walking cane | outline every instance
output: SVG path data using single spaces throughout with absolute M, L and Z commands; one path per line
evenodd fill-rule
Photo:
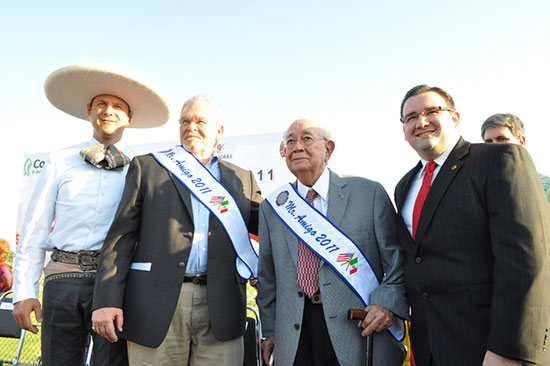
M 371 334 L 366 337 L 365 366 L 372 366 L 373 362 L 373 334 Z M 367 312 L 363 310 L 357 309 L 348 309 L 348 320 L 363 320 L 367 314 Z

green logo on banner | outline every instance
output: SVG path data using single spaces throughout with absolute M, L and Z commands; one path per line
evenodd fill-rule
M 24 164 L 24 176 L 28 176 L 30 175 L 30 171 L 32 164 L 32 163 L 31 159 L 27 159 Z

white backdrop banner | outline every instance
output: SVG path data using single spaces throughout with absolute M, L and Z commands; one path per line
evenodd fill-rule
M 282 133 L 266 134 L 224 137 L 215 148 L 217 153 L 221 158 L 253 172 L 262 191 L 262 195 L 266 197 L 275 189 L 288 182 L 292 182 L 296 179 L 288 170 L 284 160 L 280 155 L 280 145 Z M 36 182 L 40 173 L 48 161 L 49 153 L 30 153 L 25 155 L 23 170 L 23 175 L 19 205 L 16 232 L 16 240 L 17 244 L 26 212 L 29 205 Z M 151 152 L 169 149 L 179 142 L 171 141 L 127 146 L 123 150 L 132 156 L 146 154 Z

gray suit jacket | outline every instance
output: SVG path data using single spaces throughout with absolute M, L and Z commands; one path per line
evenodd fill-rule
M 407 318 L 407 304 L 403 280 L 403 258 L 398 246 L 396 235 L 396 213 L 383 187 L 378 183 L 360 177 L 341 177 L 330 171 L 330 181 L 327 217 L 359 246 L 369 260 L 381 284 L 371 295 L 370 303 L 384 306 L 400 317 Z M 259 306 L 264 336 L 275 336 L 274 360 L 276 365 L 292 365 L 297 352 L 304 306 L 304 295 L 297 282 L 298 239 L 275 214 L 267 202 L 260 204 L 260 258 L 257 302 Z M 319 274 L 319 286 L 323 301 L 323 309 L 332 344 L 341 365 L 359 365 L 364 362 L 365 340 L 360 334 L 361 330 L 357 328 L 357 321 L 348 321 L 346 312 L 351 308 L 364 308 L 362 302 L 341 278 L 328 264 L 322 263 Z M 402 365 L 405 353 L 402 344 L 395 341 L 388 331 L 374 335 L 375 365 L 382 366 Z
M 150 155 L 143 155 L 133 159 L 128 172 L 122 199 L 104 244 L 94 290 L 94 309 L 105 307 L 118 307 L 124 310 L 123 338 L 148 347 L 158 347 L 166 334 L 175 311 L 194 235 L 193 213 L 189 191 Z M 208 240 L 208 263 L 207 267 L 208 307 L 211 326 L 215 337 L 222 341 L 231 340 L 243 334 L 245 329 L 246 283 L 235 271 L 235 252 L 227 234 L 215 216 L 210 213 Z M 260 191 L 252 173 L 229 163 L 219 160 L 220 181 L 233 196 L 251 233 L 257 232 L 258 207 L 261 200 Z M 130 269 L 131 262 L 141 262 L 152 263 L 149 271 Z

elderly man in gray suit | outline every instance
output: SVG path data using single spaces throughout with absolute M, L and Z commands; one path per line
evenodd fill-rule
M 374 364 L 382 366 L 401 365 L 406 354 L 401 341 L 403 334 L 403 319 L 407 317 L 407 302 L 403 280 L 403 259 L 396 240 L 396 215 L 386 192 L 379 183 L 357 177 L 342 177 L 326 168 L 335 146 L 328 130 L 312 120 L 300 119 L 292 123 L 284 135 L 284 153 L 288 168 L 298 179 L 296 183 L 286 185 L 274 191 L 260 206 L 259 238 L 260 250 L 257 302 L 259 306 L 265 340 L 262 346 L 264 359 L 267 363 L 272 354 L 276 365 L 358 365 L 363 362 L 366 348 L 363 336 L 373 333 Z M 367 315 L 359 325 L 346 319 L 349 308 L 365 308 Z

